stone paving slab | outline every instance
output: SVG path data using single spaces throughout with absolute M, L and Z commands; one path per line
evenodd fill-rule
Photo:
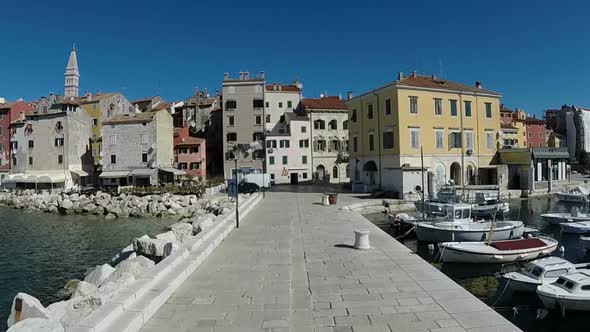
M 520 331 L 515 326 L 397 241 L 358 214 L 339 207 L 363 201 L 353 195 L 339 195 L 339 206 L 325 207 L 319 204 L 321 195 L 316 193 L 271 192 L 228 236 L 208 258 L 176 291 L 144 327 L 141 331 L 324 331 L 337 332 L 382 331 L 473 332 L 496 331 Z M 360 228 L 370 230 L 371 250 L 356 250 L 351 248 L 354 241 L 353 231 Z

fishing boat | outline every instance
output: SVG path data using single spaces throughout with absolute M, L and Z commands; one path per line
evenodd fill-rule
M 558 199 L 561 201 L 579 203 L 590 203 L 590 196 L 589 198 L 590 192 L 586 188 L 579 186 L 570 189 L 556 194 Z
M 494 215 L 498 213 L 505 213 L 509 212 L 510 206 L 508 202 L 502 202 L 495 198 L 491 197 L 490 192 L 477 192 L 476 195 L 475 204 L 472 205 L 472 215 L 477 216 L 490 216 Z
M 553 283 L 561 276 L 578 271 L 583 271 L 590 270 L 590 263 L 574 264 L 560 257 L 551 256 L 549 257 L 541 258 L 530 262 L 524 267 L 516 271 L 503 274 L 502 277 L 508 281 L 508 285 L 513 291 L 528 293 L 534 293 L 539 285 Z
M 580 213 L 578 207 L 573 207 L 570 213 L 564 212 L 552 212 L 541 214 L 542 219 L 546 221 L 550 224 L 557 225 L 562 223 L 581 222 L 590 221 L 590 215 L 585 213 Z
M 552 238 L 544 236 L 533 238 L 499 241 L 479 242 L 446 242 L 439 244 L 442 262 L 465 263 L 505 263 L 521 261 L 526 261 L 547 256 L 557 249 L 558 241 Z
M 537 295 L 543 304 L 548 309 L 557 309 L 563 312 L 568 311 L 590 311 L 590 272 L 586 271 L 581 271 L 561 276 L 554 282 L 550 284 L 544 284 L 539 286 L 536 291 Z
M 460 199 L 456 192 L 455 186 L 444 186 L 436 193 L 435 197 L 428 200 L 418 200 L 414 202 L 417 211 L 425 214 L 428 216 L 444 216 L 446 212 L 445 205 L 457 203 L 461 200 Z
M 486 241 L 491 235 L 493 240 L 502 240 L 518 238 L 522 236 L 524 229 L 524 224 L 520 221 L 503 221 L 499 222 L 485 221 L 480 221 L 474 222 L 471 217 L 471 204 L 455 204 L 451 205 L 446 205 L 446 218 L 435 220 L 416 223 L 416 235 L 419 241 L 434 242 L 461 241 Z M 495 232 L 490 232 L 493 227 Z
M 562 223 L 561 226 L 561 232 L 563 233 L 576 234 L 585 234 L 590 233 L 590 221 L 587 221 L 583 222 L 576 222 Z

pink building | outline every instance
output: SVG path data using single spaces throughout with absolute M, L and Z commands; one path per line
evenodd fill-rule
M 199 177 L 206 178 L 206 140 L 201 138 L 192 137 L 189 133 L 189 128 L 187 124 L 182 128 L 174 128 L 174 155 L 177 167 L 177 168 L 186 172 L 188 176 Z
M 2 98 L 0 101 L 0 186 L 4 177 L 8 175 L 11 169 L 11 163 L 12 159 L 10 155 L 11 151 L 11 140 L 10 123 L 17 120 L 22 116 L 31 114 L 34 110 L 32 104 L 23 101 L 11 102 L 7 102 Z

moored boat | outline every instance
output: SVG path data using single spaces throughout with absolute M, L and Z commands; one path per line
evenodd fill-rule
M 480 242 L 446 242 L 439 244 L 442 262 L 467 263 L 504 263 L 530 260 L 546 256 L 557 249 L 558 241 L 549 237 L 541 236 L 536 238 L 519 239 L 502 241 Z
M 524 267 L 517 271 L 505 273 L 501 276 L 508 281 L 508 286 L 513 290 L 519 292 L 534 293 L 539 285 L 553 283 L 561 276 L 566 274 L 590 269 L 590 264 L 586 263 L 574 264 L 560 257 L 551 256 L 549 257 L 541 258 L 530 262 Z
M 573 207 L 570 213 L 564 212 L 552 212 L 541 214 L 542 219 L 546 221 L 551 224 L 557 225 L 558 224 L 564 223 L 579 222 L 590 221 L 590 215 L 585 213 L 580 213 L 578 207 Z
M 590 191 L 583 187 L 578 186 L 562 192 L 557 193 L 556 195 L 559 200 L 562 201 L 578 203 L 586 203 L 590 202 Z
M 582 222 L 578 222 L 562 223 L 561 226 L 561 232 L 563 233 L 576 234 L 583 234 L 590 233 L 590 221 L 586 221 Z
M 586 271 L 582 271 L 560 276 L 554 283 L 541 285 L 536 290 L 537 295 L 543 304 L 548 309 L 557 309 L 563 312 L 568 311 L 590 311 L 590 272 Z

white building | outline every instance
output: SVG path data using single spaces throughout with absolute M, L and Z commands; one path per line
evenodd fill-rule
M 294 85 L 276 84 L 278 83 L 267 84 L 264 98 L 265 102 L 265 127 L 268 135 L 284 134 L 284 127 L 280 126 L 281 120 L 284 120 L 283 114 L 292 112 L 297 109 L 302 98 L 300 85 L 298 81 Z
M 316 181 L 328 183 L 344 183 L 349 181 L 348 158 L 348 111 L 346 106 L 342 100 L 337 96 L 331 97 L 324 97 L 316 99 L 312 98 L 304 98 L 302 101 L 302 107 L 308 115 L 312 140 L 311 163 Z

